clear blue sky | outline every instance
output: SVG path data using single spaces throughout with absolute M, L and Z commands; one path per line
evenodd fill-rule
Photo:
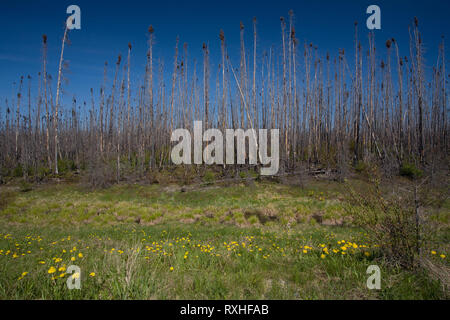
M 12 82 L 18 83 L 21 76 L 31 75 L 35 81 L 33 89 L 36 94 L 37 75 L 41 67 L 41 34 L 48 35 L 48 49 L 49 73 L 56 79 L 57 66 L 67 7 L 73 3 L 81 7 L 81 30 L 70 31 L 71 45 L 65 50 L 65 58 L 69 63 L 68 83 L 64 85 L 64 99 L 66 107 L 74 94 L 80 101 L 90 101 L 89 91 L 92 86 L 97 94 L 102 79 L 103 65 L 106 60 L 112 66 L 119 53 L 126 55 L 128 41 L 133 45 L 132 71 L 134 84 L 142 77 L 145 62 L 147 31 L 149 24 L 155 27 L 155 38 L 154 59 L 163 58 L 167 72 L 172 70 L 175 40 L 180 35 L 180 44 L 187 43 L 191 62 L 197 58 L 200 73 L 203 41 L 210 44 L 211 64 L 217 65 L 220 51 L 219 30 L 224 29 L 230 57 L 236 62 L 239 57 L 239 22 L 243 21 L 246 28 L 246 38 L 248 53 L 252 53 L 252 18 L 257 17 L 258 39 L 258 54 L 272 45 L 280 46 L 280 16 L 287 18 L 289 9 L 294 10 L 296 32 L 301 44 L 311 42 L 319 47 L 319 52 L 324 55 L 329 51 L 333 56 L 341 47 L 352 53 L 355 20 L 359 22 L 360 37 L 363 47 L 367 49 L 366 9 L 371 3 L 381 6 L 382 30 L 375 32 L 380 48 L 388 38 L 394 37 L 399 44 L 401 55 L 409 55 L 408 28 L 414 16 L 418 17 L 426 51 L 426 62 L 428 66 L 435 63 L 438 45 L 443 34 L 448 40 L 450 27 L 450 1 L 434 0 L 421 1 L 407 0 L 372 1 L 360 0 L 323 1 L 283 0 L 261 1 L 239 0 L 215 1 L 173 1 L 129 0 L 125 1 L 75 0 L 67 1 L 1 0 L 0 8 L 0 108 L 4 108 L 4 99 L 17 94 Z M 212 72 L 212 85 L 215 80 L 215 72 Z

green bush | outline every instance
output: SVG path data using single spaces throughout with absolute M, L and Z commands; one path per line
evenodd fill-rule
M 49 169 L 46 167 L 39 167 L 37 170 L 37 176 L 42 179 L 50 174 L 50 169 Z
M 74 161 L 67 159 L 59 159 L 58 162 L 58 171 L 61 173 L 65 173 L 68 171 L 75 171 L 77 168 L 74 162 Z
M 13 177 L 22 177 L 23 175 L 23 169 L 21 165 L 19 164 L 18 166 L 14 168 L 13 173 Z
M 406 162 L 402 164 L 400 168 L 400 175 L 403 176 L 407 177 L 412 179 L 420 177 L 422 175 L 422 171 L 415 166 L 415 165 L 411 163 Z
M 365 172 L 367 170 L 368 166 L 364 161 L 360 160 L 359 160 L 355 166 L 355 170 L 356 172 L 361 173 Z
M 22 192 L 28 192 L 32 190 L 32 188 L 31 184 L 26 181 L 27 180 L 22 180 L 19 185 L 19 190 Z
M 213 182 L 216 178 L 215 173 L 211 171 L 206 171 L 204 176 L 203 178 L 205 182 L 209 184 Z

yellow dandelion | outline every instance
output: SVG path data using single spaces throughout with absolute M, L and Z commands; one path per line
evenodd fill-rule
M 89 275 L 89 276 L 94 277 L 95 277 L 95 273 L 93 272 L 92 271 Z
M 320 258 L 321 257 L 323 259 L 326 257 L 325 254 L 321 254 Z
M 432 255 L 436 255 L 436 251 L 432 250 L 431 253 Z
M 172 267 L 170 267 L 170 271 L 173 271 L 175 269 Z
M 444 254 L 441 254 L 440 256 L 443 260 L 446 256 Z
M 84 255 L 80 252 L 78 255 L 79 258 L 82 258 L 83 256 Z
M 49 268 L 48 273 L 51 274 L 56 272 L 56 268 L 52 266 L 52 267 Z
M 71 261 L 75 261 L 77 259 L 75 257 L 71 257 Z

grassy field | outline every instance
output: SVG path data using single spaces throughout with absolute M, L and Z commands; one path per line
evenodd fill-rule
M 444 299 L 448 297 L 440 282 L 425 271 L 407 271 L 387 265 L 380 255 L 377 243 L 372 243 L 364 231 L 350 226 L 344 209 L 345 201 L 342 195 L 346 187 L 336 182 L 313 181 L 302 187 L 265 182 L 248 185 L 241 184 L 219 187 L 213 186 L 183 190 L 176 186 L 142 185 L 117 185 L 101 191 L 89 191 L 76 184 L 57 184 L 35 187 L 30 192 L 19 192 L 16 187 L 3 187 L 0 211 L 0 299 Z M 424 254 L 432 261 L 447 268 L 448 228 L 443 228 L 438 242 Z M 381 267 L 381 290 L 368 290 L 366 268 L 373 263 Z M 69 290 L 65 284 L 70 275 L 66 273 L 70 265 L 80 266 L 81 290 Z M 449 208 L 448 203 L 434 213 L 442 225 L 448 225 Z M 354 180 L 353 185 L 357 187 L 362 183 Z

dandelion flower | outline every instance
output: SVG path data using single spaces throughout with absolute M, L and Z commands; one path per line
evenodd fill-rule
M 51 274 L 56 272 L 56 268 L 52 266 L 52 267 L 49 268 L 48 273 Z
M 92 271 L 89 275 L 89 276 L 94 277 L 95 277 L 95 273 L 93 272 Z
M 325 254 L 321 254 L 320 258 L 321 257 L 323 259 L 326 257 Z
M 75 257 L 71 257 L 71 261 L 75 261 L 77 259 Z
M 432 250 L 431 253 L 432 255 L 436 255 L 436 251 Z
M 440 256 L 443 260 L 446 256 L 444 254 L 441 254 Z
M 172 267 L 170 267 L 170 271 L 173 271 L 175 269 Z
M 84 255 L 80 252 L 78 255 L 79 258 L 82 258 L 83 256 Z

